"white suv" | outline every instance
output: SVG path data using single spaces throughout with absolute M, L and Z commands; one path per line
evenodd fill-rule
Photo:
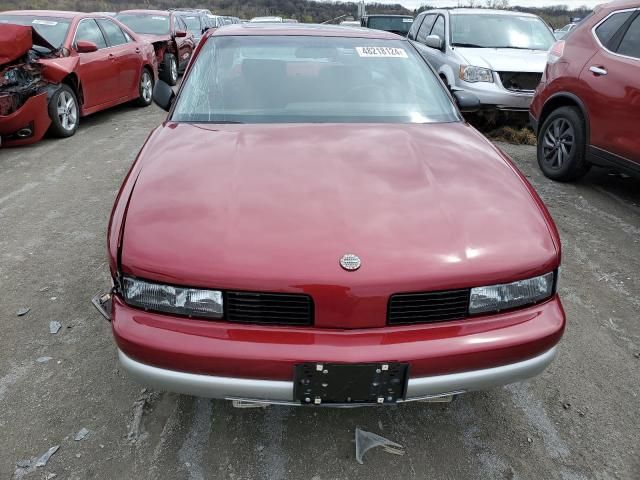
M 478 97 L 483 108 L 512 111 L 527 111 L 546 65 L 548 51 L 555 41 L 553 33 L 547 24 L 537 16 L 524 13 L 485 9 L 458 9 L 427 10 L 417 16 L 407 36 L 437 72 L 451 90 L 472 93 Z

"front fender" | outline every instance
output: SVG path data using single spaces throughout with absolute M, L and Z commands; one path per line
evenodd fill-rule
M 79 62 L 79 58 L 77 55 L 68 57 L 47 59 L 43 59 L 38 62 L 43 66 L 42 74 L 44 78 L 53 83 L 62 83 L 62 80 L 75 70 Z

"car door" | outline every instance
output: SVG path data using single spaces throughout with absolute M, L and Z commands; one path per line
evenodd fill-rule
M 425 42 L 427 37 L 430 33 L 434 23 L 437 17 L 437 14 L 426 14 L 424 18 L 416 33 L 415 37 L 415 41 L 419 44 L 419 51 L 422 55 L 429 63 L 433 65 L 432 60 L 433 53 L 433 49 L 426 47 Z
M 586 88 L 584 99 L 589 113 L 590 125 L 590 144 L 615 156 L 622 157 L 640 164 L 640 142 L 637 137 L 640 130 L 640 10 L 614 13 L 595 28 L 594 32 L 601 46 L 596 53 L 586 64 L 580 77 Z
M 430 63 L 436 71 L 439 71 L 443 64 L 447 61 L 446 53 L 447 40 L 445 18 L 443 14 L 438 14 L 428 35 L 437 35 L 443 40 L 443 50 L 427 47 L 430 51 Z
M 119 80 L 117 88 L 117 99 L 130 98 L 133 96 L 137 96 L 139 88 L 139 76 L 142 70 L 143 61 L 141 53 L 142 49 L 142 44 L 132 39 L 130 41 L 122 30 L 116 23 L 109 19 L 99 17 L 96 21 L 101 29 L 107 41 L 109 53 L 113 56 L 113 61 L 118 70 Z
M 80 40 L 94 43 L 99 48 L 96 52 L 78 53 L 79 59 L 77 70 L 82 88 L 84 109 L 91 108 L 115 100 L 118 94 L 119 74 L 112 55 L 109 51 L 104 35 L 93 18 L 84 18 L 78 23 L 74 34 L 72 46 L 77 52 L 77 44 Z
M 188 30 L 186 25 L 182 19 L 177 16 L 173 16 L 174 28 L 173 32 L 178 30 L 183 31 L 188 35 L 185 37 L 175 37 L 175 39 L 178 50 L 180 68 L 183 69 L 190 58 L 195 45 L 192 34 Z

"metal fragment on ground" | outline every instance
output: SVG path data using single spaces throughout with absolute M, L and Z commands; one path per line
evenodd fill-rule
M 40 467 L 45 466 L 51 457 L 51 456 L 55 454 L 59 448 L 59 445 L 57 445 L 52 447 L 39 458 L 37 460 L 35 464 L 36 467 Z
M 57 321 L 51 321 L 49 324 L 49 329 L 51 334 L 57 334 L 60 329 L 61 329 L 62 325 Z
M 75 442 L 76 441 L 80 441 L 82 440 L 88 435 L 89 431 L 89 430 L 83 427 L 80 431 L 78 431 L 74 437 Z
M 30 307 L 24 307 L 17 310 L 16 315 L 19 317 L 26 315 L 30 310 Z
M 389 453 L 397 455 L 405 455 L 404 447 L 382 436 L 356 428 L 355 436 L 356 448 L 356 459 L 358 463 L 363 464 L 363 455 L 369 450 L 376 447 L 383 447 L 383 450 Z

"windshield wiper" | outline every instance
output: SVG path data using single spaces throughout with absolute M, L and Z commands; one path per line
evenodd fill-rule
M 509 49 L 528 50 L 539 50 L 532 47 L 527 47 L 509 46 L 493 46 L 487 48 L 500 49 Z
M 486 47 L 484 46 L 471 43 L 452 43 L 451 45 L 455 47 L 475 48 L 492 48 L 490 47 Z

